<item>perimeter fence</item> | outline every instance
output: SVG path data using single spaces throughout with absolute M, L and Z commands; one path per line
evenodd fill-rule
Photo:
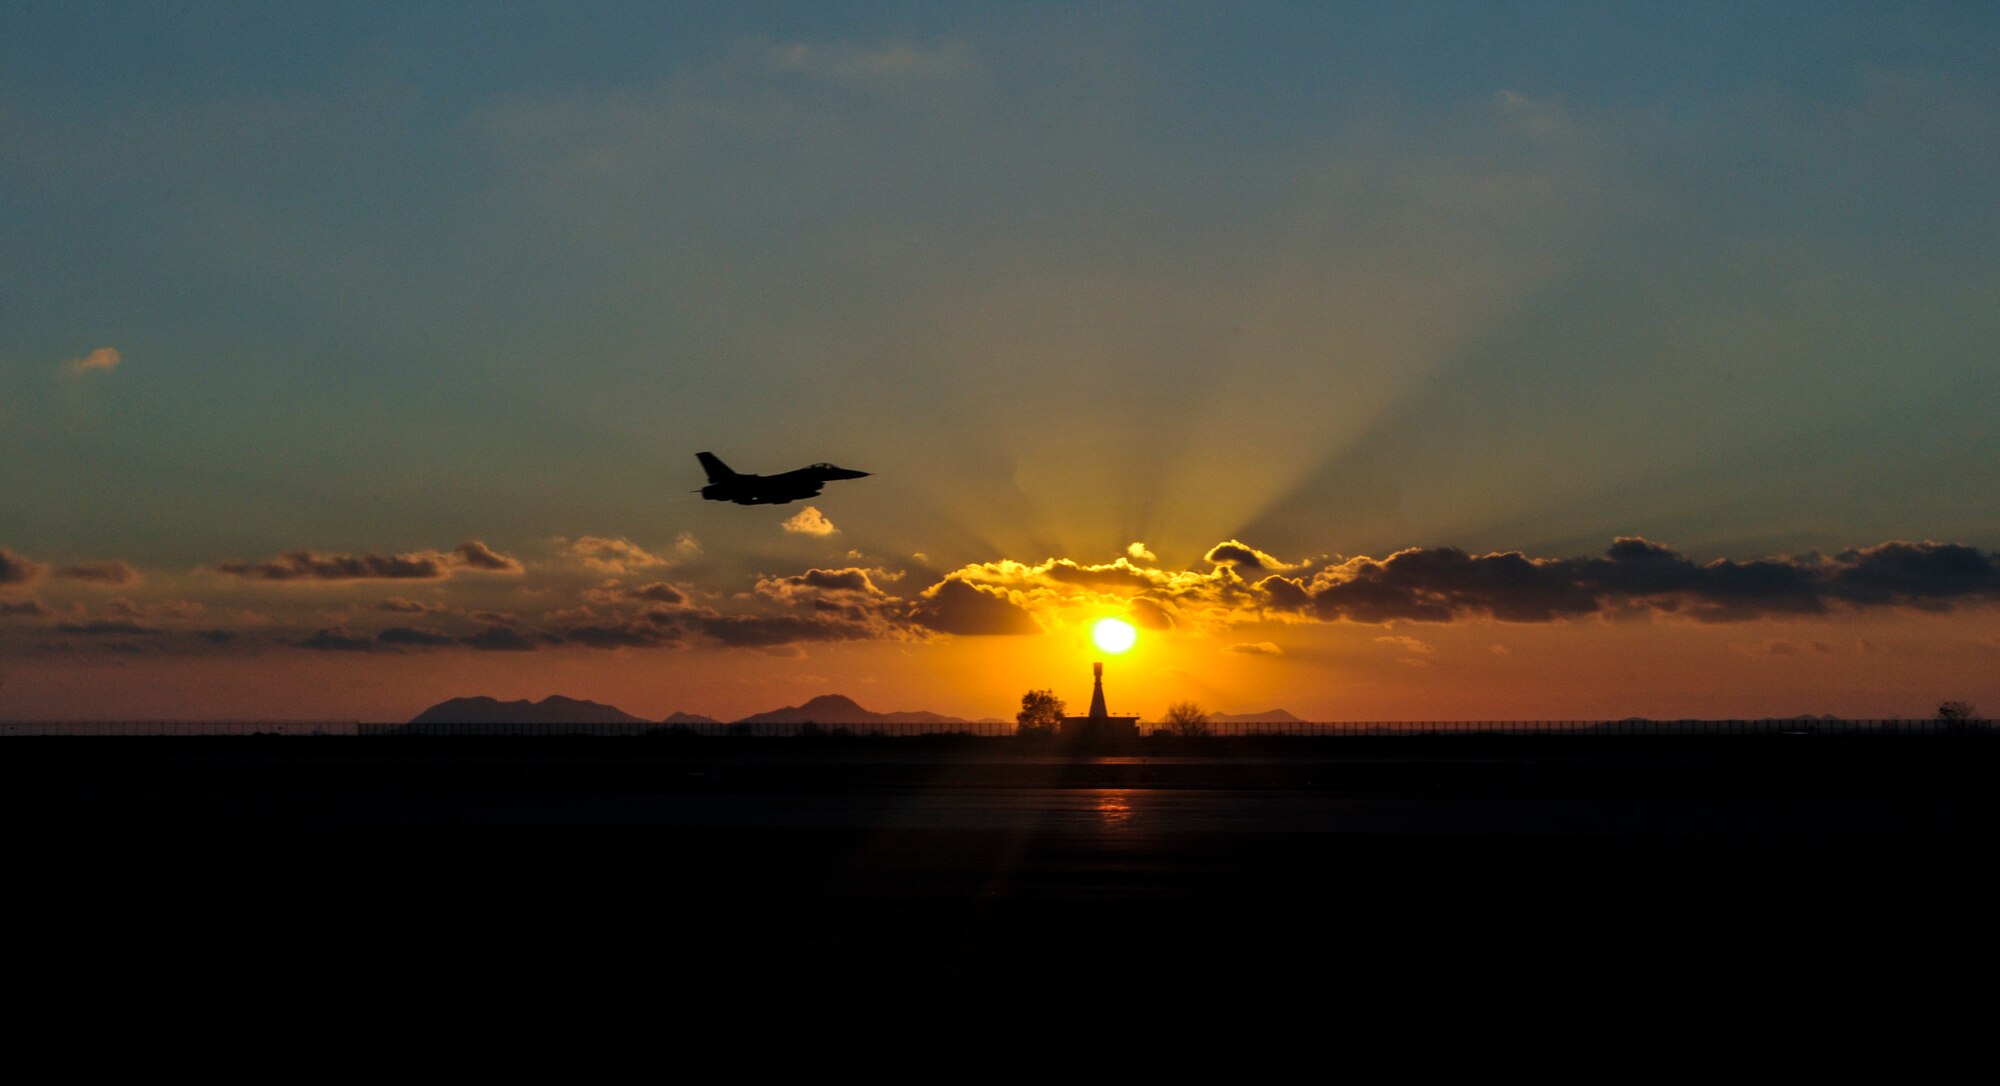
M 819 739 L 940 737 L 998 738 L 1016 736 L 1016 725 L 1002 721 L 830 723 L 805 722 L 589 723 L 452 722 L 391 724 L 342 721 L 0 721 L 0 737 L 13 736 L 459 736 L 699 738 L 703 737 Z M 1289 721 L 1211 722 L 1204 734 L 1217 738 L 1509 736 L 1666 736 L 1895 735 L 2000 734 L 1986 721 L 1947 721 L 1931 718 L 1855 720 L 1815 719 L 1661 720 L 1633 718 L 1617 720 Z M 1143 735 L 1171 735 L 1165 725 L 1141 724 Z
M 375 727 L 352 721 L 220 721 L 68 720 L 64 721 L 0 721 L 0 736 L 119 736 L 142 737 L 206 736 L 358 736 L 364 727 Z
M 1212 722 L 1205 733 L 1212 737 L 1412 737 L 1458 735 L 1521 736 L 1640 736 L 1903 735 L 1987 732 L 1984 722 L 1946 722 L 1928 719 L 1830 720 L 1624 720 L 1367 721 L 1310 722 L 1300 721 Z M 1012 722 L 983 721 L 979 722 L 882 722 L 864 723 L 764 722 L 657 724 L 361 724 L 358 735 L 566 735 L 682 737 L 823 738 L 953 736 L 1000 738 L 1018 734 Z M 1143 734 L 1171 735 L 1165 724 L 1141 724 Z

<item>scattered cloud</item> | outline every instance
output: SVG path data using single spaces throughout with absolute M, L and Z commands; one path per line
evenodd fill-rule
M 533 651 L 538 643 L 525 635 L 506 626 L 494 625 L 462 639 L 462 643 L 475 650 L 490 651 Z
M 626 574 L 642 569 L 668 565 L 670 560 L 651 553 L 628 539 L 621 537 L 584 536 L 565 544 L 566 553 L 587 568 L 599 572 L 613 574 Z M 695 553 L 699 553 L 699 544 L 693 544 L 693 536 L 682 535 L 682 544 L 692 544 Z
M 1126 549 L 1126 556 L 1135 561 L 1158 562 L 1157 555 L 1150 551 L 1143 543 L 1134 541 Z
M 664 582 L 651 582 L 629 590 L 626 598 L 675 605 L 687 603 L 687 594 L 674 585 Z
M 587 602 L 605 605 L 614 605 L 620 603 L 651 603 L 675 606 L 688 604 L 689 598 L 688 593 L 676 585 L 663 581 L 651 582 L 635 587 L 627 587 L 612 579 L 595 588 L 585 590 L 584 597 Z
M 16 554 L 5 548 L 0 546 L 0 586 L 22 585 L 33 582 L 46 572 L 46 566 Z
M 61 578 L 105 585 L 130 585 L 140 581 L 141 577 L 131 566 L 121 561 L 103 561 L 82 563 L 56 568 L 54 576 Z
M 823 513 L 813 506 L 807 506 L 795 515 L 783 522 L 781 526 L 784 532 L 823 537 L 839 532 L 835 526 Z
M 523 569 L 521 563 L 511 557 L 497 553 L 480 541 L 472 540 L 460 544 L 452 553 L 465 568 L 492 572 L 521 573 Z
M 367 637 L 351 632 L 344 627 L 336 626 L 317 630 L 310 636 L 295 642 L 298 647 L 316 650 L 341 651 L 368 651 L 374 643 Z
M 1435 646 L 1416 638 L 1407 636 L 1382 636 L 1374 639 L 1376 642 L 1393 646 L 1406 652 L 1426 654 L 1435 652 Z
M 1283 650 L 1275 643 L 1268 641 L 1249 643 L 1234 643 L 1226 646 L 1221 650 L 1225 653 L 1243 655 L 1270 656 L 1274 657 L 1284 655 Z
M 214 567 L 217 572 L 246 579 L 276 582 L 326 582 L 372 580 L 439 580 L 465 569 L 519 574 L 523 568 L 518 561 L 493 551 L 477 541 L 469 541 L 448 552 L 426 551 L 393 555 L 375 554 L 325 554 L 308 550 L 293 550 L 264 562 L 226 561 Z
M 959 578 L 948 578 L 925 590 L 911 613 L 912 620 L 923 627 L 943 633 L 962 635 L 1014 635 L 1038 633 L 1041 628 L 1030 613 L 1001 590 L 979 587 Z
M 379 644 L 402 646 L 435 646 L 453 643 L 455 639 L 443 631 L 429 628 L 405 626 L 397 626 L 384 629 L 377 633 L 376 640 Z
M 139 635 L 159 633 L 158 628 L 144 625 L 129 618 L 110 618 L 81 621 L 60 622 L 53 627 L 56 632 L 70 634 L 93 635 Z
M 589 624 L 566 627 L 547 635 L 552 641 L 602 649 L 655 647 L 681 639 L 681 631 L 674 627 L 662 628 L 641 621 L 618 624 Z
M 61 370 L 66 376 L 79 377 L 93 372 L 108 371 L 116 368 L 123 361 L 120 352 L 110 347 L 99 347 L 83 356 L 69 360 L 62 364 Z
M 922 590 L 898 591 L 908 572 L 855 565 L 757 577 L 748 591 L 697 593 L 691 582 L 610 578 L 580 591 L 538 585 L 541 594 L 562 591 L 537 618 L 395 595 L 328 611 L 303 625 L 284 622 L 241 643 L 332 650 L 415 648 L 527 651 L 548 645 L 603 649 L 707 646 L 764 650 L 837 641 L 923 641 L 938 636 L 1032 635 L 1116 612 L 1149 629 L 1207 632 L 1223 654 L 1285 656 L 1277 642 L 1226 637 L 1227 631 L 1250 623 L 1550 622 L 1568 619 L 1669 616 L 1710 623 L 1888 607 L 1933 611 L 2000 602 L 2000 556 L 1959 544 L 1896 541 L 1838 552 L 1699 563 L 1662 544 L 1627 536 L 1594 557 L 1539 558 L 1512 551 L 1477 555 L 1451 548 L 1411 548 L 1386 555 L 1287 563 L 1235 539 L 1209 549 L 1207 569 L 1160 568 L 1128 553 L 1108 563 L 989 561 L 924 575 Z M 265 582 L 438 581 L 465 571 L 524 574 L 523 564 L 476 541 L 448 550 L 393 554 L 292 551 L 263 562 L 229 561 L 213 568 L 230 576 Z M 89 609 L 78 603 L 56 612 L 36 599 L 0 604 L 0 614 L 18 620 L 60 620 L 46 630 L 85 637 L 176 632 L 221 643 L 215 634 L 273 625 L 269 619 L 232 610 L 221 624 L 194 601 L 119 598 Z M 16 586 L 43 576 L 107 585 L 135 583 L 140 576 L 122 561 L 89 562 L 51 568 L 0 549 L 0 575 Z M 622 538 L 584 537 L 568 547 L 576 561 L 618 567 L 671 564 Z M 1761 657 L 1849 652 L 1815 640 L 1749 642 L 1737 650 Z M 1395 630 L 1373 639 L 1404 662 L 1435 658 L 1432 642 Z M 356 617 L 369 614 L 394 624 L 380 630 Z
M 1286 563 L 1262 551 L 1236 540 L 1228 540 L 1210 549 L 1204 557 L 1204 561 L 1217 565 L 1233 567 L 1241 572 L 1278 572 L 1301 568 L 1296 564 Z
M 792 601 L 804 593 L 855 593 L 871 596 L 879 596 L 885 594 L 871 579 L 871 571 L 857 567 L 835 569 L 812 568 L 796 576 L 760 579 L 756 585 L 756 592 L 771 598 Z

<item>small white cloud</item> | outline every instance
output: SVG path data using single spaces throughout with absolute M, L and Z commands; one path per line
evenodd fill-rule
M 839 529 L 815 507 L 808 506 L 782 524 L 785 532 L 823 537 L 836 533 Z
M 1152 552 L 1141 542 L 1133 542 L 1126 549 L 1127 556 L 1133 560 L 1151 562 L 1158 562 L 1157 556 Z
M 123 361 L 120 352 L 110 347 L 100 347 L 81 357 L 66 361 L 61 368 L 63 373 L 69 376 L 81 376 L 94 371 L 108 371 L 117 367 Z

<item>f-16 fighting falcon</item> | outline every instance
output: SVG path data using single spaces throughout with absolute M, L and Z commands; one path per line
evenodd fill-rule
M 818 496 L 826 482 L 868 477 L 871 473 L 846 469 L 827 463 L 816 463 L 804 468 L 769 476 L 738 473 L 710 452 L 701 452 L 696 455 L 705 470 L 710 483 L 699 490 L 705 500 L 726 501 L 746 505 L 787 503 L 796 500 Z

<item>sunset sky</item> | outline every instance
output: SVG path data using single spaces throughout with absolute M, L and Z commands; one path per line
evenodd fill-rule
M 591 697 L 648 717 L 681 710 L 729 718 L 841 691 L 869 707 L 1009 718 L 1030 686 L 1088 701 L 1091 622 L 1115 614 L 1139 626 L 1137 647 L 1106 662 L 1111 709 L 1151 716 L 1182 697 L 1222 713 L 1284 708 L 1311 720 L 1929 714 L 1943 698 L 2000 703 L 2000 6 L 1989 4 L 878 4 L 4 4 L 0 29 L 0 718 L 405 718 L 451 695 Z M 824 460 L 874 473 L 789 506 L 702 502 L 698 450 L 765 474 Z

